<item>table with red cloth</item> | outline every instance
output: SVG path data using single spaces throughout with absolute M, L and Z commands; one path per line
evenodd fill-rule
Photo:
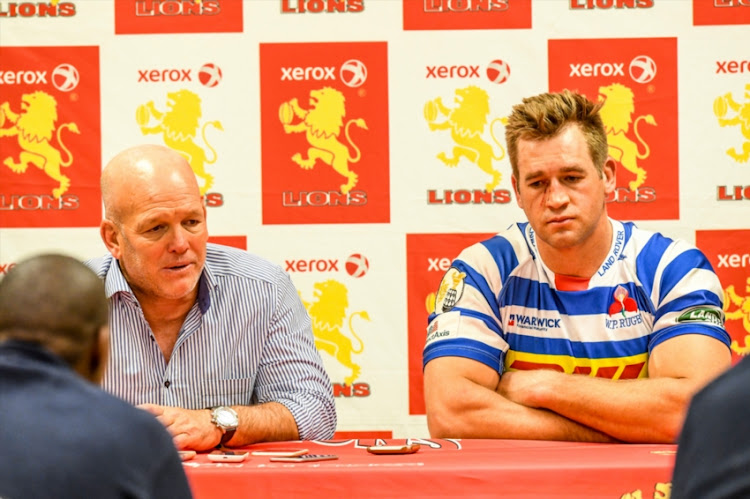
M 262 497 L 347 498 L 380 497 L 489 497 L 520 498 L 537 497 L 576 498 L 587 497 L 625 499 L 669 498 L 676 446 L 657 444 L 603 444 L 564 442 L 509 440 L 396 439 L 383 440 L 350 439 L 344 440 L 264 443 L 246 447 L 249 451 L 276 448 L 305 448 L 312 454 L 336 454 L 337 460 L 303 463 L 271 462 L 269 457 L 249 455 L 243 463 L 216 463 L 208 460 L 204 452 L 184 464 L 195 498 Z M 396 445 L 414 441 L 422 445 L 417 453 L 402 455 L 375 455 L 367 452 L 366 447 L 376 444 Z

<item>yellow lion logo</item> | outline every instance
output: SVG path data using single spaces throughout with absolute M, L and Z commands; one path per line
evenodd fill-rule
M 748 101 L 743 104 L 737 103 L 729 93 L 719 97 L 714 101 L 714 112 L 721 127 L 734 126 L 740 126 L 742 134 L 746 140 L 742 146 L 742 153 L 733 147 L 728 149 L 726 153 L 737 162 L 744 163 L 750 159 L 750 84 L 745 84 L 745 97 Z M 730 118 L 725 118 L 726 113 L 730 109 L 736 114 Z
M 492 145 L 485 141 L 482 137 L 486 127 L 489 113 L 489 99 L 486 91 L 473 85 L 455 91 L 455 97 L 456 107 L 450 108 L 444 105 L 440 97 L 427 102 L 424 107 L 424 115 L 432 131 L 451 129 L 451 136 L 456 145 L 452 151 L 452 156 L 448 157 L 445 152 L 440 152 L 436 157 L 447 166 L 456 167 L 462 157 L 477 165 L 481 170 L 491 175 L 492 179 L 486 186 L 486 191 L 492 192 L 501 180 L 501 173 L 493 167 L 493 161 L 501 161 L 505 156 L 505 149 L 495 135 L 493 129 L 496 123 L 505 121 L 501 118 L 496 118 L 489 125 L 490 134 L 495 144 L 500 150 L 500 155 L 495 157 Z M 438 113 L 448 119 L 442 122 L 435 121 L 438 117 Z
M 200 190 L 202 196 L 213 186 L 214 178 L 205 171 L 205 164 L 214 164 L 217 159 L 216 151 L 208 141 L 206 135 L 206 128 L 210 125 L 223 132 L 223 127 L 219 121 L 205 122 L 201 128 L 201 137 L 203 141 L 211 151 L 213 158 L 208 160 L 205 151 L 194 142 L 202 114 L 200 97 L 192 91 L 183 89 L 178 91 L 167 93 L 166 113 L 159 111 L 152 100 L 138 107 L 136 114 L 136 120 L 143 134 L 162 134 L 165 145 L 180 153 L 190 164 L 196 176 L 203 180 L 203 185 Z M 152 118 L 158 121 L 154 126 L 148 126 Z
M 344 127 L 343 120 L 346 115 L 345 106 L 345 97 L 340 91 L 330 87 L 310 91 L 310 110 L 303 109 L 295 98 L 281 104 L 278 115 L 286 133 L 305 133 L 310 147 L 307 152 L 308 158 L 303 158 L 301 153 L 294 154 L 291 159 L 303 169 L 312 169 L 318 159 L 329 165 L 338 173 L 347 179 L 347 183 L 340 186 L 341 193 L 346 194 L 357 184 L 358 175 L 349 169 L 349 164 L 360 162 L 361 152 L 351 139 L 349 129 L 352 123 L 367 131 L 366 122 L 362 118 L 348 120 Z M 348 143 L 355 152 L 355 156 L 350 156 L 348 147 L 339 141 L 342 125 Z M 303 121 L 292 123 L 295 117 Z
M 644 153 L 640 154 L 637 143 L 627 137 L 634 111 L 634 97 L 631 89 L 621 84 L 615 83 L 608 86 L 599 87 L 600 100 L 605 100 L 600 112 L 607 135 L 609 150 L 609 155 L 622 164 L 627 170 L 636 175 L 636 179 L 629 183 L 630 191 L 636 191 L 644 182 L 648 173 L 638 165 L 638 161 L 649 157 L 650 151 L 647 143 L 643 140 L 638 131 L 638 123 L 644 119 L 648 124 L 656 126 L 656 122 L 652 115 L 638 116 L 633 125 L 633 131 L 638 141 L 645 149 Z
M 67 129 L 76 134 L 80 133 L 76 124 L 72 122 L 63 124 L 56 128 L 55 124 L 58 118 L 57 109 L 57 103 L 54 97 L 42 91 L 36 91 L 30 94 L 23 94 L 21 101 L 22 110 L 19 114 L 12 111 L 8 102 L 4 102 L 0 107 L 0 127 L 3 127 L 6 117 L 12 126 L 8 128 L 0 128 L 0 137 L 8 137 L 17 136 L 18 145 L 22 149 L 17 162 L 10 156 L 6 157 L 3 162 L 12 171 L 19 174 L 25 173 L 29 165 L 34 165 L 55 181 L 59 182 L 59 186 L 52 190 L 53 197 L 58 198 L 70 188 L 70 179 L 61 173 L 61 167 L 67 167 L 73 163 L 73 156 L 62 141 L 61 133 L 63 129 Z M 56 141 L 68 157 L 67 161 L 63 161 L 61 152 L 50 144 L 55 131 Z
M 317 348 L 328 353 L 345 367 L 351 369 L 351 375 L 346 377 L 344 381 L 345 385 L 352 385 L 359 375 L 361 367 L 352 361 L 352 355 L 362 353 L 364 345 L 361 339 L 354 330 L 352 321 L 355 316 L 359 316 L 363 319 L 369 321 L 369 316 L 366 311 L 361 311 L 348 315 L 348 328 L 360 346 L 355 349 L 352 340 L 341 332 L 348 305 L 348 292 L 346 286 L 335 280 L 329 280 L 314 284 L 314 302 L 302 301 L 312 319 L 312 328 Z
M 747 355 L 750 351 L 750 277 L 748 277 L 745 290 L 748 295 L 744 297 L 736 293 L 733 285 L 728 286 L 724 291 L 724 304 L 723 309 L 727 320 L 741 320 L 744 328 L 748 333 L 745 338 L 744 343 L 746 345 L 741 347 L 737 341 L 733 340 L 731 344 L 731 349 L 739 355 Z M 737 307 L 732 312 L 728 311 L 732 306 Z

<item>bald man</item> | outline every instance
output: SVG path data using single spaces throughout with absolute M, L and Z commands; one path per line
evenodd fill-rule
M 128 497 L 151 498 L 185 498 L 191 495 L 181 462 L 168 432 L 148 414 L 94 386 L 100 381 L 108 350 L 107 303 L 102 282 L 91 270 L 73 258 L 60 255 L 40 255 L 18 263 L 0 282 L 0 498 L 115 498 Z
M 206 211 L 196 179 L 187 161 L 172 149 L 154 145 L 142 145 L 120 152 L 105 166 L 101 179 L 105 216 L 99 231 L 110 255 L 86 262 L 106 283 L 112 335 L 111 358 L 102 383 L 105 389 L 153 413 L 171 433 L 178 449 L 206 450 L 220 445 L 244 446 L 255 442 L 331 438 L 335 429 L 336 417 L 331 385 L 314 344 L 310 319 L 288 275 L 280 267 L 242 250 L 207 243 Z

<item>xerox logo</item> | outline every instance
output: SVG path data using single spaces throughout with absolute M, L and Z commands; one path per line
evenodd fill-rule
M 432 79 L 460 78 L 462 79 L 481 78 L 480 69 L 480 65 L 453 65 L 449 66 L 441 65 L 436 65 L 432 66 L 426 66 L 426 79 Z M 490 62 L 486 67 L 484 73 L 491 82 L 499 84 L 503 83 L 508 80 L 510 73 L 510 68 L 507 62 L 497 59 Z
M 70 17 L 76 15 L 76 8 L 74 3 L 70 2 L 59 2 L 59 0 L 52 0 L 51 2 L 45 3 L 39 2 L 35 3 L 29 2 L 8 2 L 4 5 L 0 3 L 0 18 L 5 17 Z
M 364 0 L 281 0 L 281 13 L 319 13 L 326 12 L 330 13 L 339 12 L 347 12 L 354 13 L 364 11 Z
M 598 62 L 594 63 L 571 63 L 569 77 L 579 77 L 583 78 L 596 77 L 608 77 L 625 76 L 625 63 L 619 62 Z M 648 56 L 644 55 L 639 55 L 632 59 L 628 67 L 628 74 L 636 83 L 647 83 L 653 80 L 656 75 L 657 68 L 655 61 Z
M 306 67 L 281 67 L 281 81 L 289 80 L 298 81 L 336 81 L 336 70 L 335 66 L 321 67 L 322 66 Z M 364 84 L 367 78 L 367 68 L 360 60 L 352 59 L 343 63 L 339 69 L 339 76 L 342 82 L 347 86 L 355 88 Z
M 315 259 L 285 260 L 285 271 L 290 273 L 325 272 L 340 272 L 340 259 L 332 259 L 324 258 L 322 259 Z M 356 278 L 360 278 L 367 274 L 369 267 L 369 261 L 364 255 L 356 253 L 347 257 L 344 263 L 344 268 L 349 275 Z
M 750 72 L 750 60 L 730 60 L 726 61 L 716 61 L 716 74 L 724 73 L 735 74 L 747 72 Z
M 12 269 L 16 264 L 14 263 L 0 263 L 0 275 L 4 275 Z
M 650 8 L 654 6 L 654 0 L 570 0 L 570 9 L 601 9 Z
M 188 82 L 193 82 L 193 69 L 171 68 L 165 68 L 155 69 L 138 69 L 138 83 Z M 206 63 L 198 69 L 198 81 L 205 86 L 210 87 L 216 87 L 221 80 L 222 74 L 220 67 L 213 63 Z
M 750 7 L 750 0 L 713 0 L 713 7 L 739 7 L 741 6 L 746 7 Z
M 37 85 L 48 84 L 47 75 L 47 70 L 20 70 L 18 71 L 0 71 L 0 85 Z M 51 76 L 51 82 L 57 89 L 63 92 L 68 92 L 75 89 L 78 85 L 80 81 L 80 77 L 78 71 L 74 65 L 66 63 L 59 65 L 53 69 Z
M 218 15 L 221 11 L 220 0 L 135 0 L 135 15 L 140 17 L 175 16 L 208 15 Z
M 424 12 L 432 13 L 439 12 L 471 12 L 506 11 L 509 7 L 509 0 L 424 0 Z

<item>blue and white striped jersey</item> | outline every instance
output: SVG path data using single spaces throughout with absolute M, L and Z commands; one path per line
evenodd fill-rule
M 701 334 L 713 337 L 729 346 L 731 340 L 724 328 L 723 293 L 719 280 L 705 256 L 696 248 L 683 241 L 669 239 L 659 234 L 639 229 L 633 224 L 612 220 L 613 239 L 609 254 L 595 275 L 587 280 L 574 280 L 555 275 L 542 261 L 535 243 L 535 234 L 528 223 L 519 223 L 489 239 L 471 246 L 462 251 L 444 277 L 437 294 L 435 311 L 430 314 L 427 339 L 423 354 L 424 364 L 437 357 L 456 356 L 474 359 L 498 371 L 546 368 L 566 372 L 618 379 L 645 377 L 650 350 L 667 339 L 684 334 Z
M 111 340 L 110 355 L 102 385 L 104 389 L 134 404 L 149 403 L 193 409 L 200 409 L 223 405 L 249 405 L 274 401 L 285 405 L 295 418 L 301 439 L 326 439 L 332 437 L 336 424 L 336 416 L 330 381 L 314 343 L 310 319 L 289 277 L 280 267 L 249 253 L 237 249 L 209 243 L 197 300 L 185 320 L 167 364 L 136 299 L 115 260 L 109 255 L 86 262 L 105 282 L 106 293 L 110 301 L 110 322 Z

